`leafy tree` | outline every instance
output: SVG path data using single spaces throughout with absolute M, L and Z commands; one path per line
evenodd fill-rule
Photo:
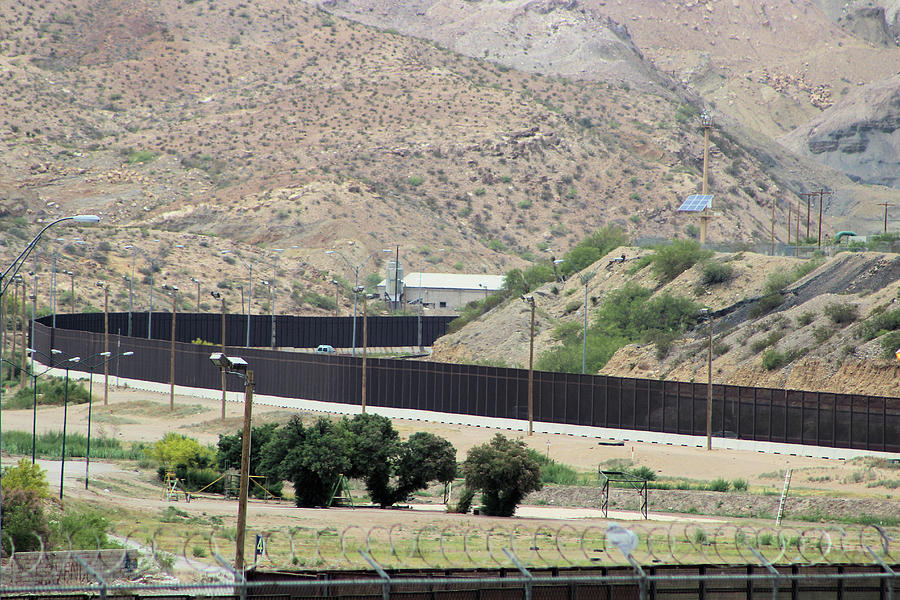
M 714 255 L 712 251 L 702 249 L 699 243 L 693 240 L 675 240 L 672 245 L 661 245 L 654 248 L 655 252 L 652 258 L 652 267 L 657 277 L 661 283 L 667 283 L 697 263 Z
M 277 472 L 282 479 L 291 481 L 294 487 L 297 507 L 326 506 L 330 503 L 333 489 L 339 475 L 349 473 L 352 465 L 350 457 L 353 444 L 351 435 L 347 428 L 324 417 L 319 418 L 309 427 L 305 427 L 299 417 L 295 416 L 263 447 L 260 467 L 262 471 Z
M 527 493 L 541 489 L 541 467 L 528 453 L 524 441 L 508 439 L 501 434 L 497 434 L 489 442 L 473 447 L 468 453 L 462 467 L 466 487 L 472 490 L 481 490 L 484 514 L 498 516 L 512 516 L 517 506 Z
M 211 449 L 200 445 L 196 440 L 177 433 L 170 432 L 165 435 L 163 439 L 155 443 L 150 453 L 151 457 L 168 469 L 174 469 L 179 466 L 202 469 L 210 467 L 215 459 L 215 455 Z
M 266 476 L 269 480 L 266 490 L 276 496 L 280 496 L 282 491 L 282 480 L 278 470 L 266 470 L 262 468 L 262 449 L 276 434 L 277 424 L 269 423 L 257 427 L 253 427 L 251 432 L 250 463 L 250 474 Z M 218 449 L 216 460 L 219 469 L 224 470 L 228 468 L 240 468 L 241 458 L 243 431 L 239 430 L 233 435 L 220 435 L 217 445 Z M 251 484 L 251 494 L 261 495 L 265 493 L 257 486 Z
M 363 478 L 371 499 L 385 507 L 393 503 L 393 495 L 390 484 L 393 459 L 399 454 L 400 446 L 399 436 L 389 419 L 383 416 L 369 413 L 356 415 L 350 420 L 345 419 L 340 423 L 350 432 L 352 449 L 350 454 L 351 468 L 347 474 L 352 477 Z
M 405 442 L 401 446 L 399 456 L 396 463 L 396 470 L 398 474 L 398 481 L 394 496 L 394 502 L 400 501 L 416 491 L 425 488 L 430 481 L 437 481 L 446 484 L 454 479 L 457 473 L 456 452 L 451 443 L 445 439 L 427 432 L 416 432 Z

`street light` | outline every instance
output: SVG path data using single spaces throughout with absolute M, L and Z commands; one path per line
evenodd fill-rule
M 100 221 L 99 217 L 95 215 L 76 215 L 59 218 L 44 226 L 25 248 L 3 272 L 0 276 L 0 305 L 2 305 L 9 282 L 18 272 L 24 264 L 28 257 L 34 249 L 42 236 L 46 231 L 57 224 L 70 221 L 78 223 L 95 223 Z M 3 537 L 2 530 L 2 517 L 0 517 L 0 541 Z M 0 433 L 0 447 L 2 447 L 2 433 Z M 0 492 L 0 505 L 2 505 L 2 492 Z M 0 382 L 0 388 L 2 388 L 2 382 Z M 0 427 L 0 432 L 2 432 L 2 427 Z
M 700 311 L 707 321 L 708 345 L 708 362 L 707 360 L 708 373 L 706 423 L 707 443 L 707 451 L 712 450 L 712 355 L 712 314 L 709 308 L 704 308 Z
M 265 255 L 254 262 L 250 262 L 245 260 L 240 256 L 232 252 L 236 257 L 249 270 L 247 295 L 247 309 L 246 332 L 246 336 L 245 347 L 249 348 L 250 344 L 250 330 L 252 306 L 252 274 L 253 268 L 265 259 Z M 228 250 L 223 250 L 222 254 L 232 253 Z
M 226 343 L 226 309 L 224 296 L 217 291 L 211 291 L 210 294 L 214 299 L 221 300 L 221 338 L 222 354 L 225 355 Z M 226 416 L 226 385 L 225 372 L 223 369 L 221 380 L 222 394 L 221 413 L 221 417 L 224 422 Z
M 535 300 L 532 295 L 526 296 L 522 294 L 521 299 L 530 305 L 531 314 L 530 325 L 530 339 L 529 362 L 528 387 L 528 436 L 533 435 L 533 365 L 534 343 L 535 309 Z
M 68 363 L 78 363 L 81 359 L 76 356 L 69 359 L 62 365 L 66 372 L 65 382 L 64 403 L 64 418 L 62 436 L 62 455 L 60 481 L 60 491 L 59 496 L 61 501 L 63 499 L 64 479 L 65 458 L 66 450 L 66 438 L 67 412 L 69 373 L 72 366 Z
M 392 253 L 391 249 L 384 249 L 370 253 L 363 262 L 357 265 L 353 265 L 345 255 L 336 250 L 328 250 L 324 253 L 328 255 L 336 254 L 341 257 L 354 273 L 354 310 L 352 332 L 352 356 L 355 357 L 356 347 L 356 334 L 357 308 L 359 284 L 359 271 L 377 252 Z
M 108 286 L 104 281 L 98 281 L 96 285 L 104 290 L 104 351 L 109 353 L 109 326 L 108 297 L 109 293 Z M 108 405 L 108 386 L 109 376 L 108 363 L 104 363 L 104 405 Z
M 234 568 L 243 577 L 244 559 L 244 552 L 249 481 L 250 445 L 252 410 L 252 401 L 254 385 L 254 372 L 248 368 L 248 363 L 240 357 L 229 357 L 222 353 L 212 353 L 209 360 L 224 373 L 229 373 L 237 375 L 245 381 L 245 405 L 242 437 L 240 483 L 237 523 L 235 559 Z
M 190 280 L 196 284 L 197 290 L 197 303 L 196 307 L 198 314 L 200 311 L 200 281 L 197 279 L 191 276 Z
M 588 284 L 590 280 L 596 273 L 596 269 L 587 274 L 579 273 L 579 277 L 584 286 L 584 300 L 583 331 L 583 342 L 582 365 L 582 374 L 586 374 L 586 346 L 587 332 L 588 310 Z
M 334 316 L 337 317 L 338 315 L 339 291 L 340 287 L 340 283 L 335 279 L 331 279 L 329 282 L 335 286 L 335 303 Z
M 93 356 L 92 358 L 97 356 L 104 357 L 101 363 L 94 363 L 89 365 L 89 407 L 87 429 L 87 440 L 85 470 L 85 489 L 88 489 L 90 454 L 91 428 L 92 412 L 92 395 L 93 373 L 95 368 L 101 364 L 105 366 L 114 358 L 131 356 L 135 353 L 132 351 L 128 351 L 113 356 L 111 352 L 106 351 Z
M 173 285 L 164 284 L 163 289 L 171 292 L 172 300 L 172 319 L 171 330 L 170 353 L 170 411 L 174 411 L 174 397 L 175 375 L 175 343 L 176 325 L 177 303 L 177 297 L 178 287 Z
M 271 294 L 271 316 L 270 331 L 271 345 L 272 349 L 275 349 L 275 312 L 274 308 L 275 298 L 275 293 L 274 280 L 270 282 L 269 280 L 263 279 L 259 282 L 265 286 L 269 287 Z

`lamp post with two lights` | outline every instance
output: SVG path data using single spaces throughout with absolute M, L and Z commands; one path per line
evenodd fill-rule
M 251 435 L 252 403 L 254 384 L 254 372 L 248 368 L 248 363 L 240 357 L 230 357 L 218 352 L 210 354 L 210 361 L 224 373 L 234 374 L 242 378 L 245 383 L 245 401 L 242 436 L 240 482 L 238 504 L 236 543 L 234 570 L 243 577 L 244 566 L 244 550 L 246 534 L 246 522 L 249 482 L 250 448 Z
M 87 439 L 85 461 L 85 489 L 87 490 L 89 486 L 89 467 L 91 454 L 90 450 L 91 444 L 92 400 L 92 389 L 94 369 L 102 364 L 105 367 L 109 362 L 115 358 L 132 356 L 134 352 L 128 351 L 114 355 L 109 351 L 105 351 L 89 358 L 103 357 L 101 363 L 92 363 L 88 365 L 89 371 L 89 404 L 87 428 Z
M 210 294 L 214 299 L 221 300 L 221 340 L 222 354 L 225 355 L 226 345 L 226 312 L 225 299 L 223 295 L 217 291 L 211 291 Z M 221 417 L 224 422 L 226 416 L 226 385 L 225 370 L 222 370 L 221 379 L 222 396 L 221 407 Z

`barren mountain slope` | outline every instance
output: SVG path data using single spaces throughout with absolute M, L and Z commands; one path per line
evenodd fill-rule
M 895 360 L 881 358 L 883 351 L 877 338 L 867 342 L 861 337 L 865 321 L 879 312 L 894 309 L 900 286 L 900 258 L 893 254 L 841 253 L 787 288 L 785 303 L 761 317 L 750 317 L 750 310 L 772 274 L 791 270 L 801 262 L 797 259 L 765 256 L 753 253 L 719 254 L 714 259 L 731 265 L 735 276 L 727 283 L 701 287 L 702 266 L 695 266 L 664 286 L 658 286 L 648 267 L 630 274 L 629 262 L 650 251 L 626 247 L 612 252 L 585 271 L 598 270 L 588 286 L 591 307 L 612 291 L 630 282 L 654 289 L 654 294 L 666 293 L 689 298 L 710 308 L 715 313 L 713 382 L 895 396 L 900 370 Z M 529 344 L 529 314 L 525 303 L 515 300 L 498 307 L 456 333 L 441 338 L 435 345 L 434 359 L 527 367 Z M 610 375 L 686 381 L 705 381 L 707 362 L 707 329 L 703 324 L 675 343 L 662 360 L 653 344 L 627 346 L 618 351 L 599 373 Z M 536 357 L 555 344 L 553 329 L 566 321 L 582 322 L 584 288 L 578 277 L 571 277 L 563 284 L 546 284 L 535 293 L 537 303 L 535 349 Z M 856 306 L 857 317 L 840 324 L 830 317 L 834 306 Z M 762 365 L 762 352 L 772 349 L 786 357 L 784 365 L 768 370 Z M 629 260 L 623 265 L 609 261 L 624 252 Z
M 604 83 L 582 82 L 525 74 L 434 47 L 429 43 L 345 21 L 303 4 L 163 0 L 157 3 L 116 0 L 51 0 L 37 5 L 23 0 L 0 5 L 0 144 L 3 215 L 28 222 L 74 212 L 97 212 L 107 224 L 198 234 L 171 238 L 202 255 L 198 241 L 213 236 L 274 248 L 279 247 L 321 269 L 346 274 L 345 266 L 322 251 L 339 243 L 360 263 L 369 251 L 397 243 L 414 269 L 427 261 L 433 270 L 501 271 L 549 249 L 560 253 L 597 226 L 614 222 L 635 235 L 672 237 L 691 224 L 673 213 L 686 194 L 698 191 L 702 146 L 693 109 L 664 97 Z M 710 240 L 750 240 L 767 236 L 771 203 L 784 191 L 764 173 L 761 159 L 751 156 L 726 132 L 713 131 L 715 183 L 730 192 L 711 226 Z M 777 235 L 784 240 L 784 208 L 779 206 Z M 10 255 L 17 247 L 10 241 L 2 250 Z M 27 236 L 20 223 L 7 227 Z

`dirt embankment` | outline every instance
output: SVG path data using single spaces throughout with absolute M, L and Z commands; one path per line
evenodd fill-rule
M 776 494 L 763 495 L 756 493 L 650 489 L 648 495 L 648 509 L 650 513 L 656 512 L 754 518 L 774 519 L 777 512 L 780 496 Z M 875 518 L 884 517 L 891 519 L 900 518 L 900 503 L 892 499 L 857 498 L 840 498 L 832 496 L 788 496 L 785 508 L 785 520 L 801 518 L 808 520 L 820 514 L 822 522 L 856 518 L 862 515 Z M 547 486 L 543 490 L 529 494 L 523 502 L 529 504 L 599 508 L 601 500 L 601 488 L 576 486 Z M 636 490 L 612 488 L 610 492 L 609 510 L 640 510 L 641 497 Z

